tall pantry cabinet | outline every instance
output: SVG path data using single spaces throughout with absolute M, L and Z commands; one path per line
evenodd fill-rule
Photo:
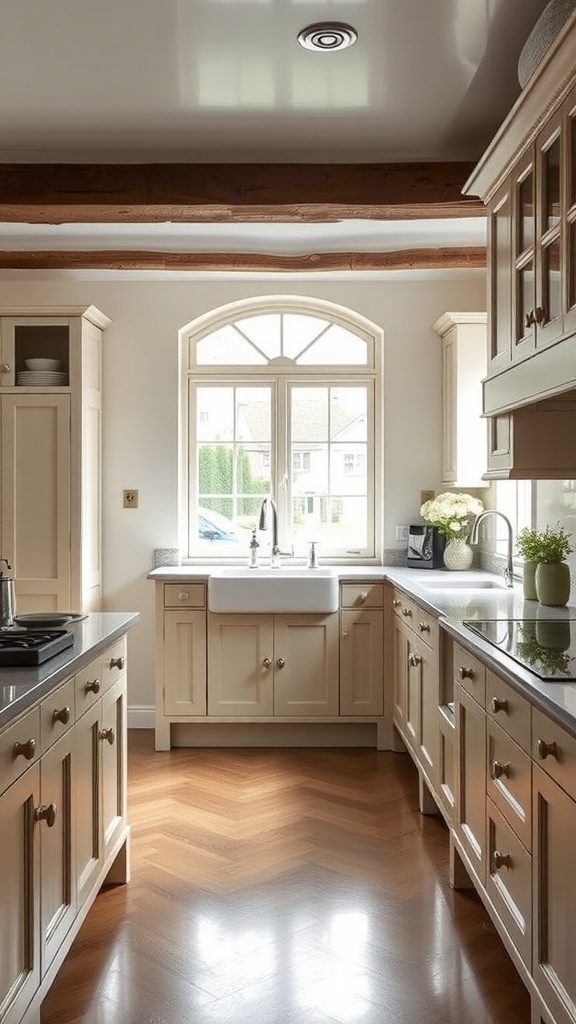
M 102 335 L 110 320 L 96 307 L 76 307 L 0 308 L 0 556 L 9 559 L 15 573 L 16 611 L 96 611 L 101 605 L 101 485 Z M 40 358 L 59 361 L 57 366 L 31 372 L 27 360 Z

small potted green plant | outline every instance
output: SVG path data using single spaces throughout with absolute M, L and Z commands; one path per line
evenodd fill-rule
M 516 542 L 516 548 L 524 561 L 523 568 L 523 595 L 526 600 L 537 600 L 535 577 L 537 566 L 540 560 L 542 532 L 532 528 L 526 527 L 519 531 Z
M 571 535 L 558 523 L 555 527 L 547 526 L 543 532 L 526 528 L 519 533 L 517 541 L 518 550 L 528 562 L 536 563 L 534 578 L 536 599 L 543 605 L 560 606 L 567 604 L 570 594 L 570 569 L 565 560 L 573 551 L 573 546 L 570 540 Z M 526 597 L 526 587 L 524 593 Z

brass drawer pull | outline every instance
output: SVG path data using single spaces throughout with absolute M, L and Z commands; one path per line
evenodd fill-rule
M 430 633 L 431 628 L 429 624 L 423 622 L 419 622 L 418 627 L 418 628 L 421 633 L 426 633 L 424 632 Z
M 278 658 L 276 663 L 278 668 L 280 669 L 284 667 L 285 667 L 285 659 L 281 657 L 279 658 Z
M 502 867 L 505 867 L 509 869 L 512 867 L 512 859 L 510 854 L 504 854 L 499 852 L 495 850 L 493 854 L 493 864 L 494 870 L 498 870 Z
M 492 779 L 498 779 L 503 776 L 510 777 L 510 763 L 502 763 L 494 759 L 492 766 Z
M 357 604 L 362 604 L 366 602 L 368 598 L 368 594 L 367 592 L 363 592 L 358 595 L 357 600 Z
M 2 374 L 11 372 L 12 368 L 10 364 L 6 363 L 2 363 L 0 366 L 0 371 Z
M 124 656 L 121 656 L 117 658 L 110 658 L 110 669 L 117 668 L 120 670 L 123 670 L 125 664 L 125 660 Z
M 67 706 L 60 709 L 54 709 L 53 711 L 52 718 L 54 723 L 59 722 L 65 725 L 69 723 L 71 716 L 71 708 Z
M 34 758 L 36 749 L 36 740 L 32 738 L 24 743 L 18 742 L 14 743 L 14 757 L 22 756 L 27 760 L 31 760 Z
M 54 802 L 47 805 L 41 805 L 35 809 L 34 814 L 35 821 L 46 821 L 47 827 L 51 828 L 55 825 L 57 813 L 57 806 Z
M 97 694 L 100 692 L 101 684 L 99 679 L 95 679 L 90 681 L 86 682 L 85 689 L 87 693 L 91 692 Z
M 506 699 L 501 699 L 497 697 L 493 697 L 491 702 L 492 712 L 497 713 L 500 711 L 508 712 L 508 703 Z
M 393 599 L 392 604 L 393 608 L 397 608 L 401 607 L 401 600 L 399 599 Z
M 115 737 L 113 728 L 111 727 L 100 730 L 99 735 L 99 739 L 102 741 L 107 741 L 110 745 L 114 744 Z
M 263 659 L 263 663 L 262 663 L 264 668 L 268 669 L 270 668 L 272 663 L 270 658 L 266 657 Z
M 537 751 L 540 759 L 545 760 L 549 755 L 557 758 L 556 742 L 554 741 L 548 743 L 540 738 L 537 743 Z
M 408 660 L 411 667 L 416 667 L 422 664 L 423 659 L 421 655 L 411 653 Z
M 412 610 L 409 608 L 403 608 L 402 611 L 402 615 L 405 617 L 412 617 Z
M 462 680 L 466 678 L 473 679 L 475 678 L 475 674 L 474 670 L 470 668 L 466 668 L 465 666 L 460 666 L 458 670 L 459 675 Z
M 179 592 L 178 596 L 178 600 L 183 601 L 185 601 L 189 599 L 189 592 L 183 591 L 184 592 Z

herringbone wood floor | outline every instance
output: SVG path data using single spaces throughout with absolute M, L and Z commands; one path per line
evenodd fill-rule
M 420 816 L 417 806 L 417 775 L 408 755 L 368 750 L 180 750 L 155 754 L 152 732 L 129 733 L 129 811 L 133 831 L 131 884 L 102 890 L 43 1006 L 42 1024 L 368 1024 L 529 1024 L 529 999 L 480 902 L 473 893 L 454 893 L 448 884 L 448 835 L 441 818 Z

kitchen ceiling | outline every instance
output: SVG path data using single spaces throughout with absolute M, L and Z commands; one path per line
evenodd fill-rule
M 231 269 L 404 269 L 416 266 L 483 266 L 486 222 L 479 201 L 459 195 L 468 173 L 518 96 L 517 61 L 522 47 L 547 0 L 120 0 L 4 0 L 0 10 L 0 268 Z M 296 44 L 299 31 L 313 22 L 348 22 L 358 33 L 357 43 L 344 51 L 313 53 Z

